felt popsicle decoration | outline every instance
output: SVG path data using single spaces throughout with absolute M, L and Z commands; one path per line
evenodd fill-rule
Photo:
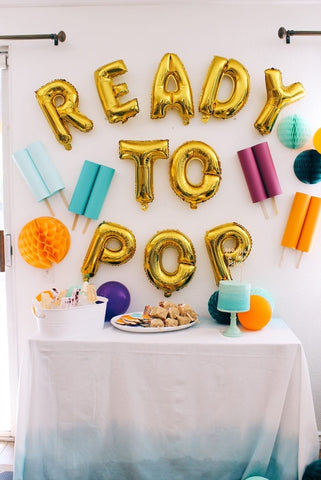
M 63 190 L 65 187 L 43 144 L 39 141 L 35 141 L 24 149 L 15 152 L 12 156 L 16 164 L 35 197 L 38 202 L 44 200 L 51 214 L 55 217 L 55 215 L 48 199 L 58 191 L 61 196 L 65 205 L 68 207 L 68 203 L 64 195 Z
M 271 198 L 274 210 L 277 215 L 278 211 L 274 197 L 282 193 L 281 187 L 279 181 L 273 161 L 267 141 L 242 150 L 237 152 L 250 194 L 253 203 L 259 202 L 265 217 L 265 218 L 269 218 L 263 202 L 266 198 Z
M 237 152 L 241 165 L 246 181 L 251 197 L 253 203 L 259 202 L 265 217 L 268 218 L 268 215 L 264 206 L 263 201 L 267 198 L 265 190 L 263 185 L 258 167 L 253 153 L 252 148 L 247 148 Z
M 281 243 L 284 248 L 283 249 L 280 263 L 282 262 L 284 254 L 285 248 L 292 248 L 300 251 L 300 255 L 297 264 L 297 268 L 299 267 L 303 253 L 304 252 L 309 252 L 311 248 L 318 223 L 320 218 L 321 206 L 321 198 L 305 194 L 300 192 L 296 192 L 289 215 Z
M 72 227 L 73 231 L 76 227 L 79 216 L 80 215 L 87 217 L 87 221 L 83 229 L 83 233 L 85 233 L 91 219 L 97 219 L 99 215 L 108 190 L 115 171 L 113 168 L 102 165 L 86 160 L 85 160 L 76 185 L 68 210 L 76 214 L 74 220 Z

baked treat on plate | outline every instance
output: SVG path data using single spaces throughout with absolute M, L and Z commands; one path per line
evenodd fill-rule
M 133 315 L 125 314 L 119 317 L 116 321 L 117 324 L 122 325 L 138 326 L 155 328 L 178 327 L 187 325 L 198 321 L 198 317 L 195 311 L 187 304 L 177 304 L 167 301 L 161 301 L 158 306 L 145 305 L 145 307 L 142 315 L 138 314 Z

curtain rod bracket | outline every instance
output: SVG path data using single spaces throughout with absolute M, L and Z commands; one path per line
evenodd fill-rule
M 46 39 L 50 39 L 54 41 L 55 46 L 59 44 L 59 42 L 64 42 L 66 39 L 66 35 L 64 31 L 60 31 L 56 34 L 41 34 L 19 35 L 0 35 L 0 40 L 25 40 Z
M 66 39 L 66 35 L 64 31 L 59 31 L 58 34 L 54 34 L 54 45 L 58 45 L 58 43 L 59 41 L 63 43 Z
M 280 27 L 278 31 L 278 37 L 282 39 L 285 35 L 286 39 L 286 43 L 289 44 L 290 44 L 290 37 L 294 35 L 302 35 L 300 36 L 306 35 L 310 35 L 308 36 L 315 35 L 321 35 L 321 31 L 303 31 L 287 30 L 283 27 Z

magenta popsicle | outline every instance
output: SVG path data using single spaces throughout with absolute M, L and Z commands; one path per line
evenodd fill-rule
M 277 215 L 277 210 L 274 196 L 281 194 L 282 192 L 271 154 L 267 142 L 262 143 L 237 152 L 252 200 L 253 203 L 260 202 L 268 198 L 271 198 L 275 212 Z M 262 202 L 261 205 L 266 218 L 268 218 Z
M 247 184 L 251 197 L 253 203 L 260 202 L 268 198 L 265 191 L 263 184 L 261 180 L 260 174 L 252 148 L 249 147 L 245 149 L 238 152 L 238 155 L 240 162 Z
M 254 154 L 261 176 L 263 180 L 265 189 L 269 198 L 282 194 L 282 190 L 279 181 L 274 164 L 267 142 L 263 142 L 252 147 Z
M 250 147 L 237 152 L 240 162 L 246 181 L 251 197 L 253 203 L 259 202 L 261 206 L 265 218 L 269 218 L 263 202 L 267 197 L 260 175 L 260 174 L 252 149 Z

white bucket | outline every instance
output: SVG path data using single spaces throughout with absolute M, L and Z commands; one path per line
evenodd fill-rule
M 33 313 L 37 321 L 38 329 L 41 335 L 48 337 L 62 338 L 81 337 L 90 335 L 96 333 L 104 328 L 105 315 L 108 299 L 104 297 L 97 297 L 97 303 L 80 306 L 65 308 L 43 309 L 38 301 L 34 300 L 33 304 Z

